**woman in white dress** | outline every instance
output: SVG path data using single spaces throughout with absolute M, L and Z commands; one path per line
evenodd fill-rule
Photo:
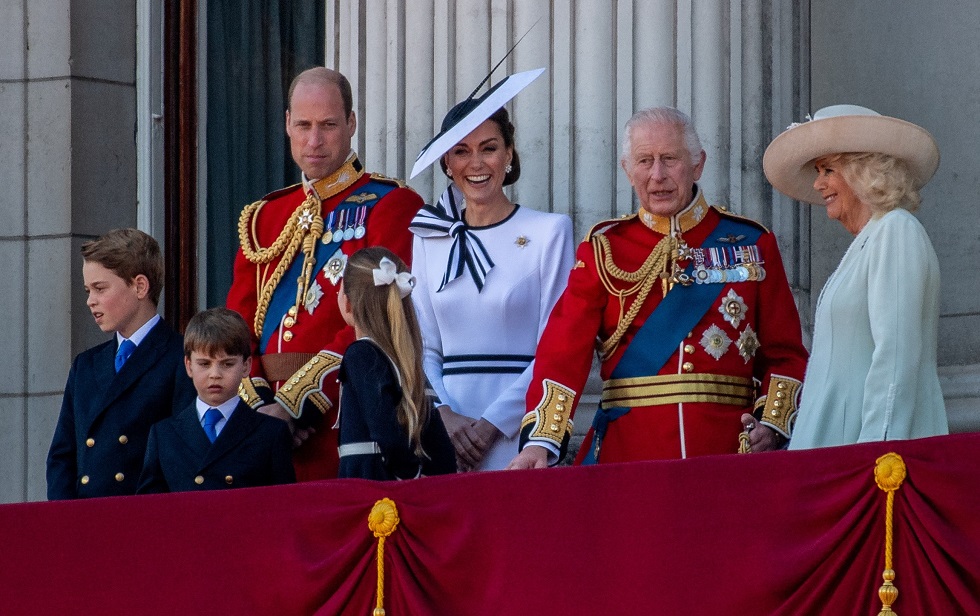
M 795 199 L 827 207 L 827 216 L 840 222 L 855 238 L 821 292 L 816 309 L 813 347 L 805 377 L 798 416 L 789 449 L 801 449 L 875 441 L 916 438 L 949 433 L 937 372 L 937 335 L 939 312 L 939 266 L 935 251 L 922 225 L 911 213 L 920 203 L 919 189 L 932 177 L 939 163 L 939 151 L 930 133 L 916 125 L 849 104 L 820 109 L 810 121 L 792 126 L 771 143 L 764 156 L 765 175 L 778 190 Z
M 573 261 L 572 225 L 568 216 L 541 212 L 511 202 L 502 189 L 519 179 L 520 163 L 514 144 L 514 128 L 504 107 L 466 119 L 477 127 L 449 147 L 439 162 L 451 182 L 436 206 L 425 206 L 410 226 L 415 235 L 412 270 L 418 282 L 413 294 L 423 335 L 425 372 L 441 404 L 439 409 L 454 446 L 460 470 L 502 470 L 517 453 L 517 441 L 537 343 L 552 308 L 565 286 Z M 453 108 L 442 125 L 444 132 L 480 103 L 468 100 Z

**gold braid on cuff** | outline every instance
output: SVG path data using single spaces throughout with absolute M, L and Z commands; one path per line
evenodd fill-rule
M 320 351 L 283 384 L 277 392 L 275 398 L 293 417 L 298 419 L 302 415 L 305 404 L 310 403 L 324 415 L 333 406 L 322 390 L 322 384 L 327 375 L 339 369 L 342 357 L 328 351 Z
M 775 430 L 787 439 L 791 438 L 798 411 L 798 400 L 802 382 L 793 378 L 774 374 L 770 378 L 768 393 L 756 402 L 756 409 L 762 408 L 762 415 L 756 414 L 760 422 Z
M 258 377 L 245 377 L 240 383 L 238 392 L 241 399 L 254 410 L 269 403 L 273 400 L 273 395 L 271 386 L 265 379 Z
M 576 395 L 575 391 L 549 379 L 543 379 L 544 393 L 541 401 L 534 410 L 527 413 L 524 417 L 521 424 L 522 434 L 527 427 L 531 427 L 527 438 L 531 441 L 535 440 L 551 442 L 557 448 L 561 448 L 563 442 L 573 429 L 573 423 L 570 418 L 572 404 Z

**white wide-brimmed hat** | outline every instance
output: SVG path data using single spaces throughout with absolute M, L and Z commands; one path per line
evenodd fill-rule
M 772 141 L 765 151 L 763 165 L 766 177 L 776 189 L 794 199 L 813 204 L 824 205 L 821 194 L 812 187 L 817 174 L 812 162 L 824 156 L 842 153 L 882 153 L 907 161 L 919 189 L 933 177 L 939 163 L 939 149 L 932 135 L 920 126 L 900 119 L 882 115 L 870 109 L 855 105 L 834 105 L 818 110 L 808 121 L 792 125 Z
M 443 121 L 441 130 L 419 153 L 410 175 L 410 179 L 415 177 L 475 129 L 544 72 L 544 67 L 507 76 L 479 98 L 474 94 L 452 108 Z

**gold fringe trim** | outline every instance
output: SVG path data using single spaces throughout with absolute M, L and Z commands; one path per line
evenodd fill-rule
M 378 538 L 377 555 L 377 595 L 376 606 L 373 612 L 373 616 L 385 616 L 384 601 L 384 545 L 386 538 L 394 532 L 400 521 L 396 504 L 390 499 L 384 498 L 375 502 L 368 517 L 368 527 L 373 533 L 374 537 Z
M 877 458 L 874 473 L 877 486 L 887 494 L 886 501 L 885 568 L 882 575 L 884 582 L 877 592 L 882 603 L 882 609 L 877 616 L 897 616 L 891 607 L 897 599 L 899 593 L 897 587 L 893 583 L 896 576 L 893 566 L 893 522 L 894 494 L 901 486 L 907 475 L 906 465 L 899 454 L 891 452 Z

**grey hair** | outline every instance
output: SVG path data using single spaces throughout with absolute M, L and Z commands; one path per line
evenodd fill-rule
M 636 112 L 626 123 L 623 141 L 622 161 L 628 164 L 631 152 L 632 132 L 636 126 L 648 124 L 669 124 L 682 129 L 686 146 L 692 159 L 698 159 L 703 148 L 699 137 L 690 117 L 676 108 L 663 106 L 642 109 Z

